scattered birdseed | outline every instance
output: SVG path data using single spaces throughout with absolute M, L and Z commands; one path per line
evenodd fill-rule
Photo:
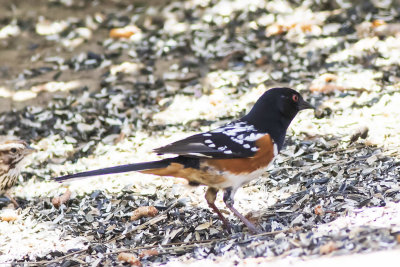
M 370 252 L 398 247 L 400 228 L 399 148 L 400 125 L 399 60 L 399 10 L 392 1 L 250 1 L 174 1 L 144 6 L 125 1 L 42 0 L 40 5 L 27 1 L 20 1 L 5 9 L 0 28 L 1 49 L 0 76 L 0 134 L 18 136 L 31 142 L 37 149 L 13 193 L 20 206 L 12 220 L 0 220 L 0 262 L 14 265 L 32 263 L 49 266 L 97 265 L 112 266 L 119 265 L 118 254 L 125 253 L 143 265 L 215 264 L 228 266 L 286 259 L 292 262 L 320 258 L 322 254 L 332 256 Z M 238 191 L 234 205 L 261 228 L 264 234 L 254 236 L 225 208 L 219 195 L 216 203 L 232 225 L 232 232 L 225 231 L 218 217 L 206 206 L 203 187 L 186 188 L 177 180 L 134 173 L 101 177 L 72 182 L 68 186 L 72 197 L 55 208 L 49 200 L 65 192 L 64 186 L 51 181 L 52 177 L 85 170 L 156 159 L 151 150 L 194 133 L 211 130 L 243 114 L 265 90 L 278 85 L 289 86 L 300 91 L 305 98 L 318 108 L 316 112 L 306 111 L 298 115 L 289 129 L 286 144 L 267 173 Z M 134 210 L 153 206 L 159 213 L 152 217 L 144 217 L 131 221 Z M 7 206 L 8 200 L 0 198 L 0 208 Z

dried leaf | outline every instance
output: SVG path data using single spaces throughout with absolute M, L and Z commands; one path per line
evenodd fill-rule
M 0 214 L 0 219 L 1 221 L 12 222 L 17 220 L 18 218 L 18 216 L 15 210 L 11 209 L 6 209 L 2 211 L 2 214 Z
M 64 204 L 70 199 L 71 195 L 71 191 L 67 188 L 67 189 L 64 193 L 64 194 L 58 197 L 54 197 L 52 200 L 52 204 L 53 204 L 55 208 L 59 208 L 62 204 Z
M 207 229 L 213 224 L 209 222 L 207 222 L 202 224 L 201 224 L 196 227 L 195 230 L 198 231 L 202 230 Z
M 112 38 L 128 38 L 132 35 L 136 33 L 140 32 L 140 29 L 137 27 L 133 25 L 128 25 L 128 26 L 121 28 L 114 28 L 110 30 L 109 36 Z
M 142 265 L 140 261 L 134 254 L 130 253 L 120 253 L 118 256 L 118 260 L 120 261 L 124 261 L 129 263 L 130 264 L 134 266 L 140 266 Z
M 255 61 L 255 64 L 258 66 L 266 65 L 264 64 L 268 63 L 268 58 L 267 56 L 263 56 L 259 58 Z
M 314 209 L 314 213 L 317 215 L 324 215 L 325 213 L 325 212 L 322 206 L 321 205 L 317 205 Z
M 285 33 L 288 31 L 288 27 L 284 25 L 279 24 L 278 22 L 267 27 L 266 32 L 266 36 L 268 37 Z
M 338 249 L 336 245 L 333 241 L 331 241 L 326 244 L 321 246 L 320 249 L 320 254 L 328 254 Z
M 396 237 L 397 244 L 398 242 L 400 245 L 400 234 L 397 234 Z
M 148 249 L 146 250 L 142 250 L 139 256 L 139 258 L 154 256 L 160 255 L 159 254 L 158 250 L 152 249 Z
M 325 73 L 320 76 L 313 81 L 310 86 L 310 91 L 315 92 L 325 93 L 329 93 L 336 90 L 342 91 L 344 88 L 336 83 L 337 79 L 338 78 L 336 74 L 329 73 Z
M 158 214 L 158 210 L 153 206 L 144 206 L 137 208 L 133 213 L 133 214 L 130 219 L 132 221 L 138 220 L 139 219 L 143 217 L 153 217 L 157 215 Z

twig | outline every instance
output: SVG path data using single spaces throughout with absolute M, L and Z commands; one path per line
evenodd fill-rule
M 127 249 L 116 250 L 111 252 L 105 253 L 102 255 L 106 256 L 114 254 L 118 254 L 124 252 L 130 252 L 144 249 L 161 248 L 168 250 L 173 250 L 177 248 L 172 246 L 178 246 L 185 245 L 185 249 L 194 247 L 200 244 L 206 245 L 210 245 L 216 242 L 226 241 L 231 240 L 235 240 L 231 238 L 227 237 L 225 238 L 218 238 L 206 240 L 193 241 L 187 242 L 178 242 L 159 245 L 144 246 Z M 23 262 L 24 265 L 41 265 L 53 263 L 77 254 L 79 254 L 88 250 L 88 248 L 70 253 L 52 260 L 47 261 L 31 262 Z M 251 235 L 249 237 L 251 238 L 264 236 L 275 235 L 281 233 L 290 232 L 294 232 L 303 229 L 303 227 L 293 227 L 288 229 Z M 166 212 L 173 208 L 173 205 L 176 205 L 177 201 L 169 208 L 164 212 Z M 113 239 L 115 240 L 124 235 L 121 235 Z M 107 243 L 111 242 L 110 239 Z M 180 249 L 183 247 L 177 247 Z
M 83 249 L 69 253 L 63 256 L 61 256 L 55 259 L 46 261 L 27 262 L 21 262 L 21 264 L 26 265 L 41 265 L 53 263 L 57 262 L 64 259 L 72 256 L 78 254 L 82 253 L 88 250 L 88 248 L 84 248 L 86 249 Z M 1 262 L 0 264 L 2 264 Z
M 175 249 L 173 248 L 169 248 L 173 246 L 185 245 L 185 247 L 187 247 L 200 244 L 205 244 L 212 243 L 218 241 L 225 241 L 230 239 L 228 238 L 218 238 L 220 239 L 203 240 L 187 242 L 178 242 L 159 245 L 144 246 L 127 249 L 122 249 L 102 254 L 105 255 L 110 255 L 124 252 L 128 252 L 145 249 L 160 248 L 160 247 L 167 250 L 170 249 Z
M 160 248 L 160 247 L 166 250 L 172 250 L 176 248 L 171 246 L 176 246 L 185 245 L 185 248 L 189 248 L 200 244 L 207 245 L 217 242 L 232 240 L 234 240 L 234 239 L 227 237 L 225 238 L 217 238 L 213 239 L 196 241 L 184 242 L 179 242 L 171 243 L 160 245 L 155 245 L 138 247 L 127 249 L 122 249 L 102 254 L 105 255 L 110 255 L 125 252 L 130 252 L 139 250 L 144 249 Z M 290 232 L 294 232 L 299 230 L 303 228 L 304 227 L 295 227 L 291 228 L 288 228 L 288 229 L 269 232 L 251 235 L 249 236 L 250 238 L 257 237 L 265 236 L 274 235 L 281 233 Z

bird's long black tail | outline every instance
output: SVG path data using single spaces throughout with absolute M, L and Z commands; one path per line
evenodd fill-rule
M 139 171 L 151 169 L 156 169 L 163 168 L 167 167 L 170 163 L 175 161 L 177 158 L 170 158 L 157 161 L 138 163 L 129 164 L 106 168 L 90 171 L 67 175 L 54 178 L 55 181 L 62 182 L 67 180 L 80 178 L 84 178 L 101 175 L 121 173 L 135 171 Z

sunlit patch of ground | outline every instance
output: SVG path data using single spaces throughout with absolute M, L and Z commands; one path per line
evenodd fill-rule
M 26 258 L 28 260 L 34 260 L 38 257 L 42 257 L 54 251 L 59 251 L 66 252 L 71 249 L 84 248 L 85 237 L 73 237 L 66 235 L 63 231 L 59 229 L 55 223 L 41 219 L 34 218 L 29 212 L 29 208 L 19 211 L 3 209 L 0 213 L 0 217 L 8 216 L 10 217 L 14 217 L 12 221 L 9 222 L 0 220 L 0 235 L 2 240 L 0 243 L 0 264 L 11 262 L 16 259 Z

